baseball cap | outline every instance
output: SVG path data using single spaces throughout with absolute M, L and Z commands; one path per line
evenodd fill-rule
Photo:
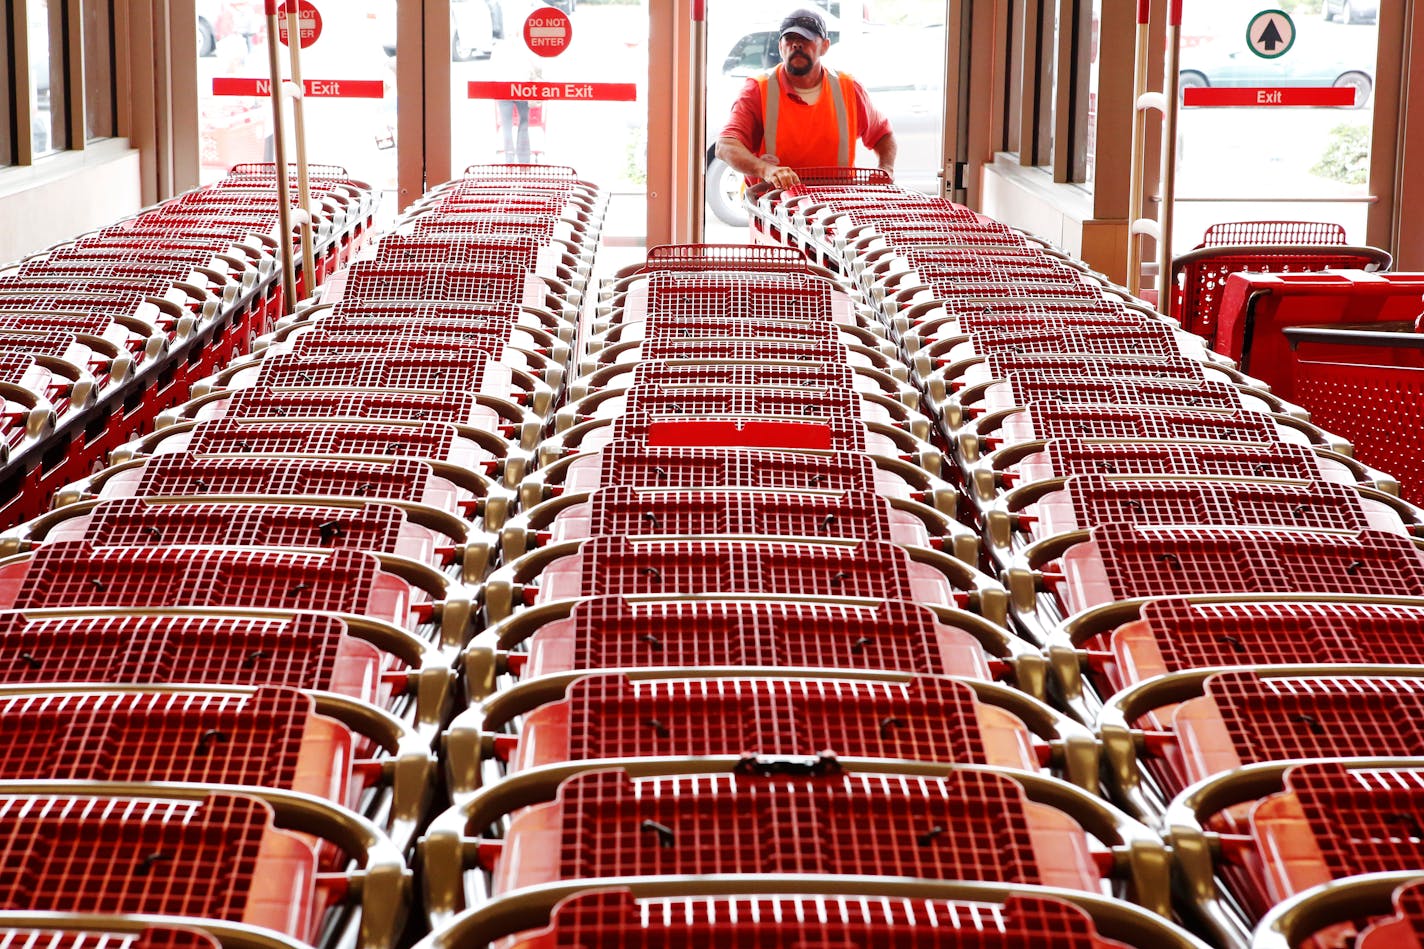
M 801 8 L 790 13 L 781 23 L 780 37 L 793 33 L 807 40 L 820 40 L 829 38 L 824 20 L 819 13 L 809 9 Z

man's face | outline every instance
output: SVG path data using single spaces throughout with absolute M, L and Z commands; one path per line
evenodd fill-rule
M 782 60 L 787 70 L 792 76 L 803 77 L 813 73 L 822 57 L 829 48 L 829 40 L 808 40 L 795 33 L 787 33 L 780 38 L 779 45 Z

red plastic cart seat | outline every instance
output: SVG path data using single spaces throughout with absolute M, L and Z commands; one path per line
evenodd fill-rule
M 1092 442 L 1070 436 L 1048 440 L 1041 451 L 1026 458 L 1005 475 L 1005 480 L 1017 484 L 1082 474 L 1127 475 L 1200 475 L 1227 478 L 1273 478 L 1353 484 L 1356 480 L 1347 467 L 1319 456 L 1305 446 L 1285 443 L 1265 444 L 1235 444 L 1204 441 L 1161 441 L 1154 443 Z
M 34 354 L 21 352 L 5 352 L 3 345 L 3 334 L 0 334 L 0 384 L 17 387 L 47 400 L 58 409 L 62 409 L 68 402 L 69 380 L 61 376 L 59 381 L 51 370 L 38 364 Z M 10 411 L 21 411 L 13 404 L 14 399 L 7 399 Z
M 1231 592 L 1307 592 L 1365 594 L 1424 595 L 1424 557 L 1406 536 L 1372 530 L 1344 533 L 1268 529 L 1196 528 L 1107 525 L 1094 528 L 1089 541 L 1071 548 L 1063 557 L 1063 584 L 1059 592 L 1072 614 L 1103 602 L 1138 597 Z
M 740 337 L 756 339 L 785 339 L 833 342 L 843 339 L 840 331 L 830 322 L 800 322 L 784 319 L 729 317 L 682 317 L 650 316 L 646 321 L 639 323 L 624 323 L 615 328 L 618 342 L 663 339 L 690 339 Z
M 1275 903 L 1315 885 L 1358 874 L 1418 869 L 1424 805 L 1424 772 L 1412 768 L 1348 769 L 1336 763 L 1296 765 L 1286 773 L 1286 790 L 1259 803 L 1252 812 L 1251 828 L 1256 849 L 1272 858 L 1264 860 L 1267 903 Z
M 472 501 L 468 493 L 435 473 L 429 464 L 412 459 L 360 460 L 321 458 L 283 458 L 252 456 L 226 457 L 169 453 L 145 459 L 140 467 L 111 474 L 103 483 L 98 495 L 103 498 L 133 496 L 142 497 L 165 496 L 241 495 L 362 498 L 419 503 L 453 513 Z
M 904 305 L 934 299 L 978 298 L 1028 300 L 1048 298 L 1091 301 L 1101 299 L 1104 292 L 1101 285 L 1089 282 L 1081 277 L 1072 281 L 1030 280 L 1007 276 L 999 280 L 988 277 L 976 277 L 967 274 L 955 280 L 937 281 L 910 298 L 900 301 Z
M 923 261 L 916 265 L 914 275 L 927 284 L 937 296 L 952 296 L 961 284 L 980 287 L 992 284 L 1011 284 L 1021 281 L 1044 288 L 1043 296 L 1052 296 L 1054 288 L 1061 286 L 1070 289 L 1081 285 L 1096 286 L 1082 271 L 1059 264 L 1051 258 L 1016 260 L 983 257 L 978 259 Z
M 841 597 L 871 597 L 953 605 L 964 597 L 935 568 L 913 563 L 903 549 L 887 542 L 863 541 L 822 544 L 756 541 L 682 539 L 668 540 L 599 536 L 584 543 L 578 553 L 551 562 L 540 574 L 536 602 L 611 594 L 772 593 Z
M 1181 777 L 1174 792 L 1202 779 L 1252 763 L 1279 760 L 1346 757 L 1419 757 L 1424 754 L 1424 731 L 1420 727 L 1424 701 L 1424 682 L 1408 677 L 1366 676 L 1309 676 L 1275 677 L 1251 671 L 1222 672 L 1208 678 L 1204 696 L 1178 704 L 1171 716 L 1175 747 L 1163 749 L 1170 765 Z
M 524 285 L 525 272 L 513 270 L 482 270 L 471 268 L 444 267 L 440 268 L 399 266 L 371 261 L 359 261 L 346 271 L 342 300 L 401 299 L 431 301 L 487 302 L 498 304 L 519 303 Z
M 667 244 L 649 248 L 644 264 L 635 272 L 642 273 L 690 271 L 695 272 L 722 271 L 737 273 L 803 273 L 808 271 L 809 264 L 805 257 L 792 248 L 767 245 L 730 244 Z
M 153 325 L 124 314 L 112 316 L 101 311 L 91 311 L 87 308 L 70 310 L 62 308 L 45 309 L 35 308 L 7 309 L 0 300 L 0 331 L 11 331 L 53 333 L 69 333 L 79 336 L 87 336 L 108 342 L 116 352 L 130 352 L 140 359 L 151 349 L 157 347 L 160 334 Z
M 1085 378 L 1041 372 L 1020 371 L 1011 374 L 1004 384 L 992 388 L 986 395 L 983 406 L 986 411 L 1031 403 L 1091 404 L 1208 409 L 1228 411 L 1245 406 L 1249 400 L 1258 411 L 1264 404 L 1258 399 L 1252 399 L 1237 389 L 1220 382 L 1201 380 L 1178 380 L 1115 378 Z
M 347 306 L 340 304 L 323 314 L 300 335 L 319 334 L 325 346 L 335 344 L 341 337 L 386 337 L 415 336 L 423 338 L 462 338 L 494 353 L 509 342 L 515 326 L 516 312 L 511 308 L 487 307 L 461 304 L 445 307 L 440 305 L 366 302 Z
M 605 890 L 568 897 L 555 908 L 549 927 L 516 937 L 511 949 L 570 949 L 577 946 L 660 949 L 708 949 L 720 945 L 734 945 L 742 949 L 807 949 L 811 947 L 925 949 L 955 946 L 965 949 L 1020 949 L 1051 944 L 1062 949 L 1124 949 L 1124 944 L 1098 936 L 1091 918 L 1067 901 L 1014 896 L 1000 904 L 911 899 L 801 896 L 681 897 L 635 901 L 627 892 Z
M 966 632 L 940 623 L 925 606 L 890 599 L 874 604 L 801 603 L 727 599 L 714 601 L 632 601 L 619 596 L 598 596 L 576 602 L 568 618 L 545 624 L 533 635 L 524 674 L 529 677 L 578 669 L 732 666 L 772 668 L 885 669 L 934 675 L 957 675 L 983 679 L 992 677 L 984 649 Z
M 1069 320 L 1076 324 L 1097 317 L 1099 322 L 1142 322 L 1146 314 L 1138 310 L 1129 309 L 1118 299 L 1105 297 L 1097 299 L 1054 299 L 1047 300 L 1021 299 L 971 300 L 960 301 L 946 300 L 937 308 L 940 315 L 957 320 L 975 317 L 1046 321 Z
M 595 536 L 629 536 L 654 535 L 675 536 L 748 534 L 752 535 L 813 538 L 857 538 L 928 547 L 930 540 L 925 523 L 911 513 L 895 511 L 884 498 L 868 491 L 784 493 L 748 490 L 669 490 L 613 487 L 596 491 L 588 501 L 561 510 L 548 528 L 551 542 Z
M 196 454 L 291 454 L 412 458 L 454 463 L 475 470 L 488 467 L 486 453 L 460 437 L 454 427 L 445 423 L 402 424 L 310 421 L 285 423 L 260 420 L 219 419 L 200 423 L 188 433 L 159 441 L 154 454 L 177 452 Z
M 274 618 L 193 615 L 91 614 L 0 611 L 0 680 L 7 684 L 31 684 L 89 682 L 115 684 L 223 684 L 245 686 L 268 685 L 333 692 L 373 704 L 383 704 L 378 676 L 383 658 L 374 645 L 347 635 L 345 624 L 338 618 L 309 612 Z
M 29 557 L 0 565 L 0 594 L 5 608 L 143 607 L 222 606 L 324 611 L 364 615 L 407 628 L 413 625 L 414 598 L 427 599 L 401 579 L 383 572 L 375 555 L 350 549 L 319 553 L 258 548 L 98 547 L 83 542 L 62 542 L 39 547 Z
M 1200 440 L 1230 443 L 1272 444 L 1283 441 L 1283 433 L 1270 415 L 1242 410 L 1231 412 L 1152 408 L 1034 403 L 1004 421 L 999 438 L 1010 444 L 1054 438 Z
M 612 441 L 599 453 L 576 457 L 569 466 L 562 490 L 580 492 L 618 486 L 653 488 L 708 488 L 731 487 L 839 491 L 873 491 L 883 496 L 925 501 L 924 495 L 911 491 L 899 477 L 876 468 L 872 458 L 864 453 L 848 452 L 813 454 L 748 449 L 653 446 L 627 441 Z
M 850 391 L 855 387 L 854 373 L 843 363 L 822 362 L 814 363 L 726 363 L 667 360 L 643 360 L 633 370 L 632 385 L 636 387 L 733 386 L 757 386 L 780 385 L 784 388 L 806 387 Z
M 510 763 L 512 772 L 559 762 L 655 756 L 677 757 L 715 755 L 815 756 L 828 751 L 842 757 L 917 760 L 994 765 L 1036 771 L 1040 767 L 1029 731 L 1014 715 L 980 704 L 968 684 L 923 676 L 904 684 L 846 680 L 688 679 L 633 682 L 618 674 L 583 677 L 570 685 L 563 700 L 541 706 L 524 718 Z
M 356 389 L 395 389 L 437 391 L 478 391 L 507 398 L 513 387 L 508 370 L 493 364 L 483 349 L 456 341 L 378 340 L 369 345 L 345 347 L 328 355 L 300 353 L 276 354 L 259 361 L 254 368 L 233 377 L 232 387 L 300 388 L 333 387 Z
M 71 518 L 54 526 L 42 539 L 46 542 L 85 541 L 101 546 L 208 546 L 346 549 L 395 554 L 426 564 L 439 565 L 436 545 L 450 539 L 408 521 L 400 507 L 372 502 L 356 507 L 332 507 L 304 504 L 251 503 L 226 501 L 219 503 L 153 501 L 141 498 L 125 498 L 101 502 L 84 516 Z
M 645 410 L 631 410 L 613 420 L 613 424 L 589 431 L 577 447 L 584 451 L 598 450 L 613 441 L 631 440 L 653 446 L 774 448 L 843 451 L 868 451 L 895 456 L 899 450 L 887 437 L 867 432 L 864 423 L 857 417 L 831 416 L 820 418 L 796 415 L 739 415 L 731 414 L 688 416 L 671 414 L 657 415 Z
M 1016 353 L 998 349 L 985 355 L 989 378 L 1004 379 L 1015 373 L 1040 373 L 1045 375 L 1124 379 L 1149 379 L 1199 381 L 1205 379 L 1205 368 L 1201 363 L 1182 357 L 1164 356 L 1160 357 L 1116 355 L 1033 353 Z
M 1194 603 L 1186 599 L 1160 598 L 1144 603 L 1140 620 L 1122 625 L 1110 634 L 1114 664 L 1107 671 L 1114 676 L 1114 690 L 1152 676 L 1195 667 L 1305 663 L 1383 663 L 1424 664 L 1424 607 L 1346 603 L 1279 602 L 1273 603 Z
M 543 244 L 528 238 L 491 236 L 466 240 L 441 240 L 393 234 L 382 237 L 375 250 L 376 259 L 385 264 L 408 265 L 444 262 L 465 268 L 500 271 L 515 269 L 538 270 Z
M 1424 945 L 1424 886 L 1417 883 L 1399 888 L 1394 895 L 1395 915 L 1375 921 L 1361 932 L 1355 944 L 1356 949 L 1418 949 Z
M 129 933 L 49 928 L 43 930 L 0 927 L 0 946 L 4 949 L 37 949 L 42 946 L 46 949 L 220 949 L 219 943 L 210 935 L 199 930 L 157 926 L 148 926 L 136 932 Z
M 616 316 L 618 322 L 632 322 L 656 316 L 675 321 L 700 318 L 737 316 L 758 319 L 788 319 L 811 322 L 849 322 L 853 316 L 849 299 L 823 278 L 804 273 L 742 274 L 728 272 L 654 273 L 646 282 L 634 283 L 629 289 Z
M 1330 483 L 1233 482 L 1214 480 L 1169 481 L 1161 480 L 1111 481 L 1101 475 L 1080 475 L 1069 478 L 1063 490 L 1049 494 L 1033 505 L 1034 535 L 1043 537 L 1110 524 L 1168 525 L 1274 526 L 1301 529 L 1359 530 L 1368 527 L 1403 532 L 1398 515 L 1376 503 L 1367 510 L 1357 490 Z
M 859 396 L 848 388 L 797 386 L 666 386 L 646 384 L 631 388 L 625 398 L 629 412 L 646 412 L 654 416 L 748 414 L 822 418 L 860 418 L 864 410 Z
M 669 338 L 656 338 L 642 343 L 635 353 L 638 362 L 655 359 L 670 359 L 739 360 L 743 361 L 772 360 L 829 362 L 856 365 L 856 361 L 840 343 L 814 340 L 776 339 L 702 339 L 684 340 Z
M 433 421 L 469 426 L 508 435 L 502 419 L 493 409 L 476 404 L 474 393 L 444 392 L 389 392 L 253 388 L 238 389 L 223 398 L 204 402 L 192 417 L 199 419 L 231 418 L 235 419 L 312 418 L 367 420 Z
M 950 336 L 931 344 L 924 352 L 939 366 L 961 363 L 999 353 L 1015 356 L 1048 355 L 1056 356 L 1075 355 L 1105 358 L 1191 359 L 1198 362 L 1197 345 L 1164 327 L 1148 325 L 1111 325 L 1060 329 L 1033 327 L 976 331 L 972 337 Z
M 711 775 L 688 778 L 631 779 L 622 772 L 595 772 L 564 780 L 555 803 L 531 806 L 513 818 L 503 851 L 521 857 L 498 862 L 492 887 L 497 894 L 557 880 L 672 874 L 762 873 L 821 873 L 1041 884 L 1098 892 L 1103 883 L 1089 852 L 1087 835 L 1064 813 L 1026 801 L 1021 785 L 998 773 L 956 773 L 942 779 L 872 775 L 811 778 Z
M 259 799 L 214 793 L 201 802 L 132 798 L 0 795 L 0 867 L 0 904 L 44 911 L 208 917 L 267 927 L 311 943 L 316 937 L 314 922 L 316 857 L 311 846 L 294 835 L 273 829 L 271 809 Z
M 429 214 L 416 218 L 412 224 L 414 234 L 427 238 L 439 236 L 469 236 L 474 237 L 493 236 L 528 237 L 546 244 L 555 239 L 556 219 L 552 216 L 529 215 L 521 216 L 473 213 L 455 215 L 447 214 L 435 215 Z
M 293 689 L 264 687 L 249 695 L 190 692 L 128 693 L 110 692 L 52 693 L 0 698 L 0 716 L 7 738 L 7 752 L 0 764 L 0 778 L 7 780 L 62 780 L 144 782 L 166 781 L 293 789 L 348 807 L 354 742 L 352 732 L 339 721 L 315 714 L 313 698 Z
M 975 349 L 983 355 L 998 351 L 1014 354 L 1033 353 L 1079 353 L 1106 356 L 1145 356 L 1180 357 L 1183 349 L 1169 327 L 1148 323 L 1126 323 L 1091 326 L 1041 322 L 1037 325 L 1001 323 L 977 328 L 970 334 Z

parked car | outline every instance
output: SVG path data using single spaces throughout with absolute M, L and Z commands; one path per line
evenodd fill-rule
M 216 52 L 218 43 L 228 36 L 235 34 L 242 37 L 249 49 L 253 46 L 252 37 L 264 29 L 261 13 L 261 5 L 242 0 L 196 0 L 196 23 L 198 56 L 202 57 L 213 56 Z
M 874 105 L 890 119 L 898 144 L 897 183 L 929 193 L 938 191 L 941 162 L 941 123 L 943 80 L 943 26 L 893 27 L 825 17 L 833 45 L 824 60 L 827 64 L 847 70 L 866 88 Z M 709 210 L 723 223 L 743 227 L 748 221 L 742 201 L 743 177 L 715 156 L 715 139 L 746 79 L 779 64 L 779 17 L 774 24 L 741 35 L 727 47 L 720 66 L 720 76 L 708 77 L 708 143 L 706 174 L 706 198 Z M 875 154 L 858 143 L 857 164 L 874 167 Z
M 1376 22 L 1378 17 L 1378 0 L 1322 0 L 1322 17 L 1328 21 L 1338 16 L 1343 23 Z
M 504 37 L 504 18 L 500 0 L 450 0 L 451 18 L 451 56 L 453 61 L 465 61 L 473 59 L 488 59 L 492 54 L 495 40 Z M 378 21 L 383 48 L 387 56 L 395 56 L 397 47 L 396 36 L 395 3 L 383 5 L 369 16 Z
M 1184 56 L 1178 80 L 1182 89 L 1197 87 L 1350 87 L 1356 90 L 1353 108 L 1365 108 L 1370 98 L 1374 79 L 1373 66 L 1344 59 L 1337 53 L 1323 53 L 1296 49 L 1277 60 L 1262 59 L 1245 48 L 1222 54 L 1205 49 L 1190 59 Z

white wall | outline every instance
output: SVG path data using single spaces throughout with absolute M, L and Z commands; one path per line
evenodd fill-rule
M 121 139 L 93 143 L 82 152 L 67 152 L 41 159 L 27 168 L 0 168 L 0 263 L 5 263 L 72 237 L 112 223 L 141 209 L 139 153 Z

